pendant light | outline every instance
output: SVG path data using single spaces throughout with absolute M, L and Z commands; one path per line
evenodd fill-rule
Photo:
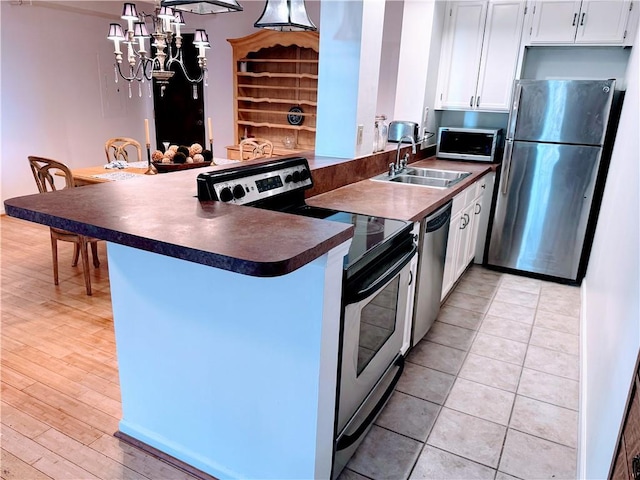
M 243 7 L 235 0 L 208 0 L 204 1 L 184 0 L 162 0 L 162 6 L 172 7 L 175 10 L 186 11 L 191 13 L 202 14 L 224 13 L 238 11 L 243 11 Z
M 306 11 L 304 0 L 267 0 L 264 10 L 260 18 L 253 24 L 257 28 L 261 28 L 280 31 L 315 31 L 318 29 L 309 18 Z

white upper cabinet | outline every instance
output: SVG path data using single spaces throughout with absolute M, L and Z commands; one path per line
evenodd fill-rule
M 524 12 L 525 2 L 517 1 L 493 1 L 489 3 L 483 44 L 476 98 L 476 107 L 484 110 L 499 111 L 508 110 L 513 82 L 515 77 L 522 31 L 525 16 Z
M 438 92 L 439 96 L 436 100 L 436 107 L 461 108 L 470 108 L 474 107 L 474 102 L 481 56 L 487 5 L 485 1 L 462 1 L 460 2 L 450 2 L 447 6 L 439 72 Z
M 436 108 L 494 111 L 507 111 L 518 58 L 521 35 L 523 26 L 525 2 L 514 0 L 492 0 L 490 1 L 457 1 L 448 3 L 445 21 L 440 64 Z
M 624 45 L 630 45 L 633 40 L 629 34 L 628 29 L 634 6 L 632 0 L 587 0 L 579 1 L 557 0 L 544 0 L 532 2 L 532 9 L 531 22 L 526 40 L 526 45 L 553 44 Z

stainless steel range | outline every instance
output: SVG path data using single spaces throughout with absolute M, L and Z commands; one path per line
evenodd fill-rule
M 334 453 L 332 478 L 337 477 L 353 454 L 389 398 L 403 370 L 404 356 L 410 345 L 410 321 L 413 309 L 414 281 L 417 263 L 417 249 L 411 223 L 308 206 L 304 200 L 304 191 L 314 186 L 307 160 L 300 156 L 257 165 L 241 165 L 236 168 L 200 174 L 197 179 L 199 200 L 213 200 L 352 224 L 355 230 L 349 251 L 344 260 L 341 306 L 342 310 L 341 320 Z

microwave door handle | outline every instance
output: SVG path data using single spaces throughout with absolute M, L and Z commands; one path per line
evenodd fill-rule
M 502 165 L 503 163 L 502 195 L 506 195 L 507 192 L 509 179 L 513 148 L 513 140 L 510 139 L 505 142 L 505 150 Z
M 509 139 L 513 139 L 515 132 L 517 121 L 519 106 L 520 101 L 522 93 L 522 87 L 521 83 L 517 80 L 515 93 L 513 98 L 512 107 L 509 114 L 508 124 L 506 137 Z

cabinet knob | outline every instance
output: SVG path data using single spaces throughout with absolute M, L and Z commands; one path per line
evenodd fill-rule
M 576 22 L 578 15 L 578 13 L 574 13 L 573 22 L 572 21 L 572 26 L 576 26 Z
M 583 12 L 581 17 L 580 26 L 584 26 L 584 21 L 586 13 Z
M 480 214 L 481 210 L 481 205 L 478 203 L 476 203 L 476 207 L 477 207 L 476 211 L 474 212 L 476 216 L 477 215 Z
M 474 96 L 471 96 L 470 99 L 470 107 L 473 107 L 473 102 Z

